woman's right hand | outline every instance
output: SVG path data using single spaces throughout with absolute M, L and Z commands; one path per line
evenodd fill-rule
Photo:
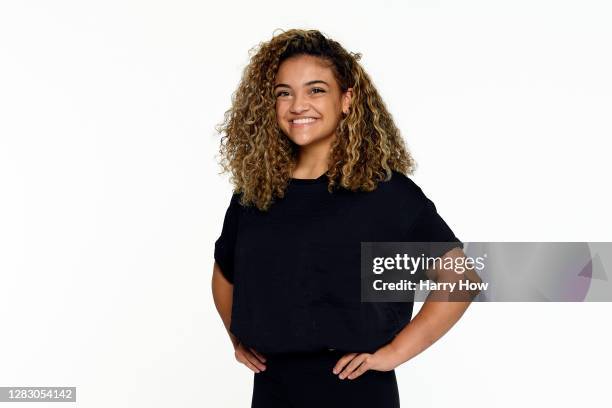
M 254 372 L 257 373 L 266 369 L 265 362 L 266 361 L 265 357 L 255 350 L 243 344 L 243 343 L 239 341 L 235 349 L 235 357 L 237 361 L 244 364 Z

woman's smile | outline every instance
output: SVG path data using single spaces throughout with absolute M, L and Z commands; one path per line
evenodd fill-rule
M 317 123 L 318 118 L 299 118 L 301 119 L 297 119 L 290 121 L 289 120 L 291 128 L 303 128 L 311 126 Z

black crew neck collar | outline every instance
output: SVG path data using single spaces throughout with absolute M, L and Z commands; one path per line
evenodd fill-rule
M 327 181 L 327 172 L 316 178 L 312 179 L 310 179 L 290 178 L 290 183 L 294 185 L 300 185 L 315 184 L 326 183 Z

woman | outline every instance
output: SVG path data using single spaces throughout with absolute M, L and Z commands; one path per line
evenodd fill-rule
M 438 214 L 433 204 L 407 175 L 413 172 L 414 164 L 391 117 L 372 82 L 358 62 L 360 54 L 351 53 L 316 30 L 288 30 L 261 44 L 251 58 L 224 122 L 217 130 L 224 134 L 220 149 L 223 169 L 231 173 L 234 190 L 215 249 L 212 285 L 215 304 L 234 346 L 236 359 L 254 372 L 252 407 L 399 407 L 399 396 L 394 368 L 426 349 L 456 322 L 468 306 L 469 302 L 426 302 L 411 322 L 412 303 L 369 303 L 360 301 L 360 243 L 394 241 L 451 242 L 445 257 L 463 257 L 462 244 Z

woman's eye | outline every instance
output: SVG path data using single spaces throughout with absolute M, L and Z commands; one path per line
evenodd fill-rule
M 325 91 L 324 89 L 318 88 L 313 88 L 312 91 L 314 93 L 324 93 Z M 281 91 L 276 94 L 276 97 L 280 97 L 283 96 L 288 95 L 288 92 L 284 91 Z

